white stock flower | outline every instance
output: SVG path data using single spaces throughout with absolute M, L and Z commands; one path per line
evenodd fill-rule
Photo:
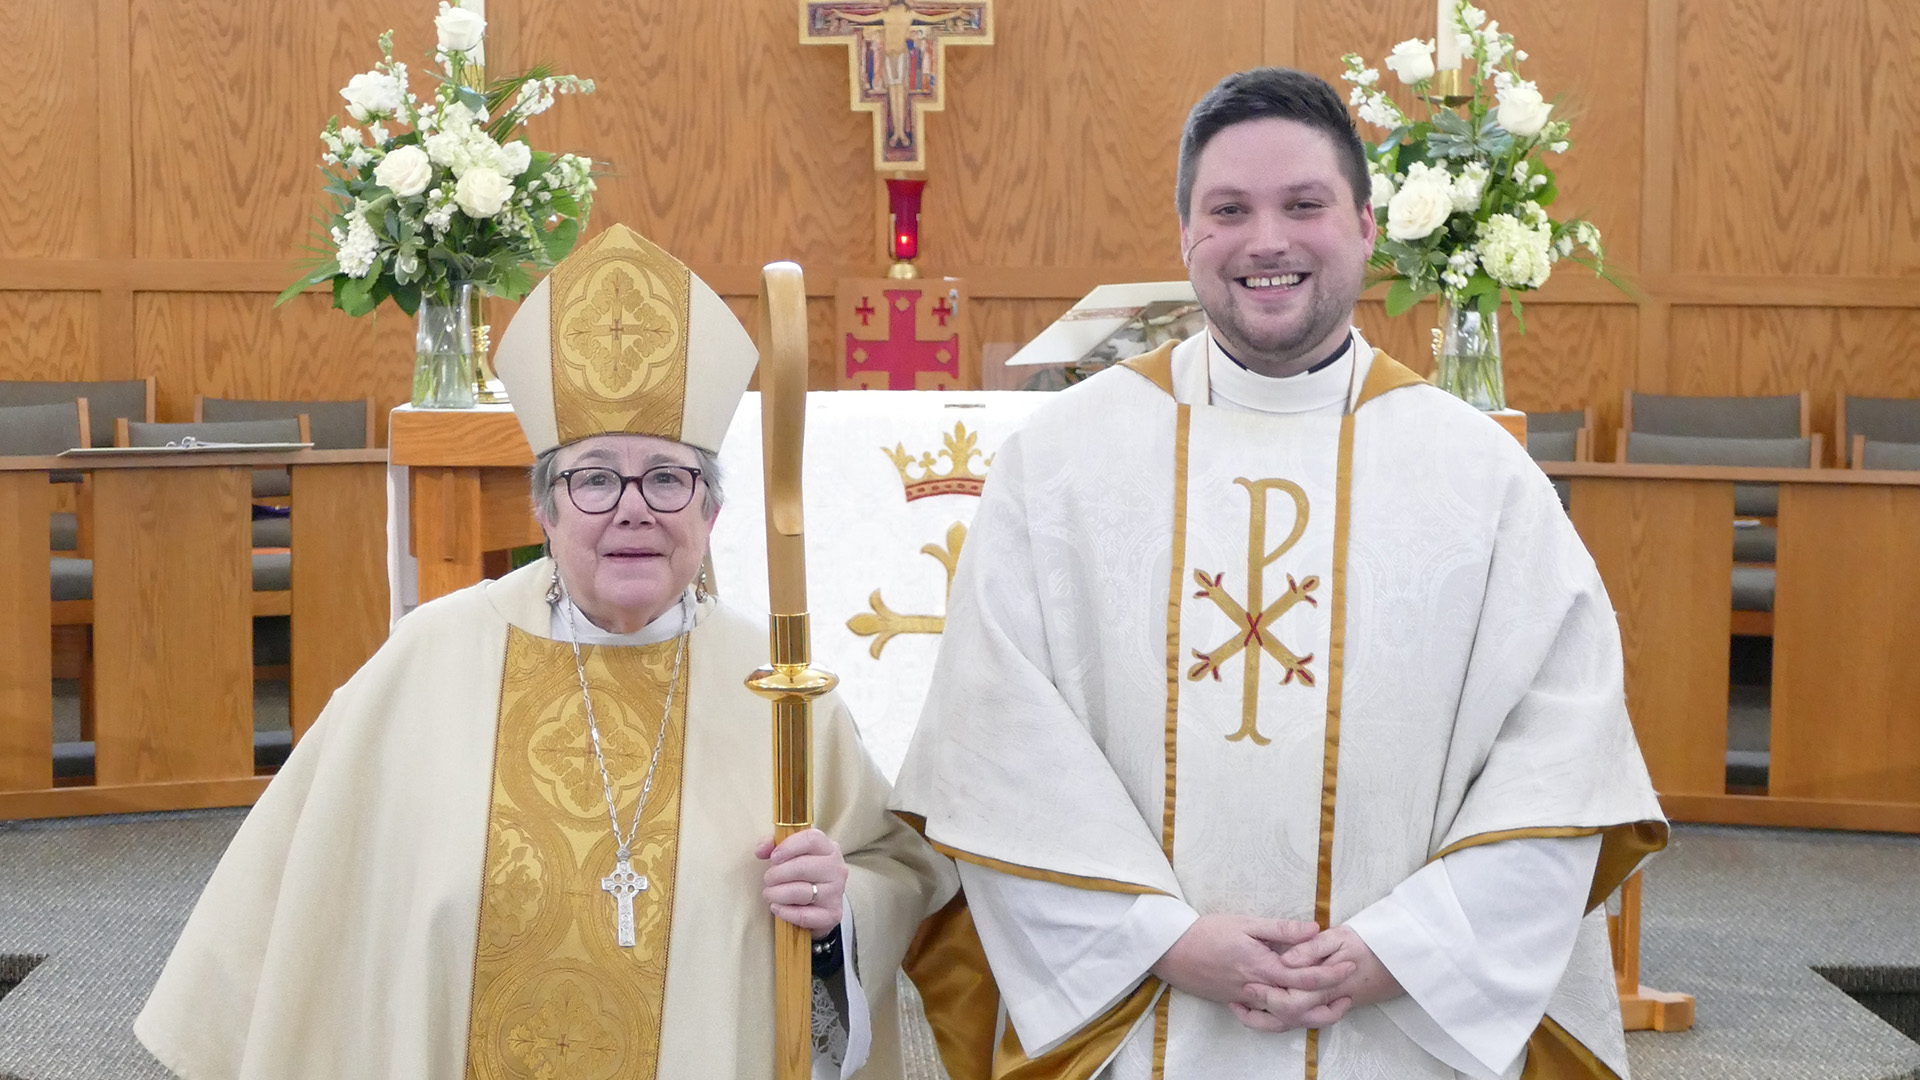
M 1550 230 L 1530 227 L 1512 215 L 1498 214 L 1481 225 L 1475 250 L 1488 274 L 1501 285 L 1513 288 L 1539 288 L 1547 279 L 1551 270 Z
M 1453 211 L 1451 176 L 1443 169 L 1430 169 L 1421 162 L 1412 166 L 1406 179 L 1388 202 L 1387 233 L 1392 240 L 1411 241 L 1424 239 L 1444 224 Z
M 401 146 L 388 153 L 374 172 L 375 181 L 398 196 L 409 197 L 419 194 L 426 189 L 433 176 L 432 163 L 427 153 L 417 146 Z
M 1431 78 L 1435 71 L 1432 43 L 1416 38 L 1397 43 L 1383 63 L 1405 84 L 1411 84 Z
M 1452 207 L 1457 212 L 1471 213 L 1478 210 L 1490 175 L 1486 166 L 1479 162 L 1471 162 L 1464 167 L 1460 176 L 1453 180 L 1451 188 Z
M 1500 125 L 1515 136 L 1530 137 L 1538 134 L 1547 123 L 1552 106 L 1546 103 L 1535 86 L 1528 82 L 1518 82 L 1498 91 L 1499 106 L 1497 112 Z
M 1370 177 L 1371 188 L 1370 201 L 1371 205 L 1377 208 L 1387 206 L 1395 193 L 1395 186 L 1392 178 L 1379 173 L 1373 173 Z
M 460 179 L 455 190 L 455 200 L 462 211 L 472 218 L 489 218 L 497 214 L 513 192 L 513 185 L 498 172 L 483 168 L 472 168 Z
M 483 39 L 485 28 L 485 21 L 478 13 L 450 5 L 442 0 L 435 22 L 438 38 L 438 47 L 445 52 L 467 52 L 479 45 Z
M 510 178 L 520 176 L 531 166 L 531 149 L 524 140 L 514 140 L 499 147 L 496 155 L 502 174 Z
M 1569 143 L 1565 140 L 1560 140 L 1549 145 L 1548 149 L 1552 152 L 1558 154 L 1564 154 L 1569 147 Z
M 1603 257 L 1600 232 L 1597 227 L 1590 222 L 1580 221 L 1573 226 L 1573 236 L 1579 244 L 1590 252 L 1597 258 Z
M 371 144 L 380 145 L 388 141 L 390 134 L 383 124 L 373 123 L 367 129 L 367 135 Z
M 433 164 L 449 168 L 461 157 L 465 146 L 465 139 L 461 133 L 441 130 L 427 136 L 424 142 L 424 148 Z
M 1473 28 L 1479 27 L 1485 22 L 1486 13 L 1482 10 L 1467 4 L 1462 4 L 1458 9 L 1458 19 L 1468 27 Z
M 362 147 L 352 151 L 345 159 L 348 166 L 354 169 L 359 169 L 363 168 L 372 161 L 372 152 L 366 148 Z
M 340 93 L 347 103 L 347 110 L 354 119 L 364 122 L 368 119 L 392 115 L 404 104 L 404 89 L 398 80 L 389 75 L 376 72 L 364 72 L 353 77 Z
M 1362 121 L 1378 127 L 1390 129 L 1402 126 L 1406 120 L 1405 116 L 1391 100 L 1383 94 L 1376 92 L 1369 95 L 1359 106 L 1358 115 Z
M 366 201 L 356 201 L 355 207 L 348 216 L 348 227 L 343 238 L 337 228 L 332 231 L 339 246 L 337 261 L 342 271 L 350 277 L 364 278 L 371 272 L 377 260 L 378 240 L 365 217 Z

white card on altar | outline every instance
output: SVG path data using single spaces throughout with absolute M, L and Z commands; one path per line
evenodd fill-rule
M 1000 443 L 1052 394 L 1041 392 L 844 392 L 813 392 L 808 396 L 803 484 L 809 599 L 814 664 L 840 676 L 842 693 L 873 756 L 890 779 L 896 774 L 925 700 L 944 620 L 949 570 L 979 503 L 978 493 Z M 718 591 L 729 605 L 746 612 L 766 612 L 767 598 L 759 394 L 744 396 L 720 452 L 725 502 L 710 541 Z
M 1009 366 L 1080 364 L 1090 352 L 1139 316 L 1148 305 L 1164 302 L 1198 303 L 1190 281 L 1174 281 L 1102 285 L 1096 288 L 1005 362 Z

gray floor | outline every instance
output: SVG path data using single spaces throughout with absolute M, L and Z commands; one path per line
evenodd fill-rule
M 1811 971 L 1810 965 L 1920 965 L 1920 838 L 1680 826 L 1672 847 L 1647 873 L 1644 981 L 1661 989 L 1690 991 L 1699 998 L 1698 1023 L 1688 1034 L 1629 1036 L 1634 1073 L 1644 1080 L 1901 1080 L 1920 1077 L 1920 1048 Z M 32 1080 L 164 1080 L 165 1075 L 134 1041 L 128 1029 L 194 899 L 242 816 L 241 810 L 0 824 L 0 953 L 47 956 L 0 1005 L 0 1076 Z M 932 1078 L 923 1036 L 916 1040 L 916 1080 Z

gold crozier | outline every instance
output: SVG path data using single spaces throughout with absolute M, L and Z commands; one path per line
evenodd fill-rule
M 1194 597 L 1211 599 L 1235 626 L 1235 635 L 1210 652 L 1192 651 L 1197 661 L 1186 673 L 1189 680 L 1197 681 L 1208 675 L 1219 681 L 1221 666 L 1237 654 L 1247 652 L 1243 672 L 1243 717 L 1240 729 L 1226 737 L 1230 741 L 1249 739 L 1261 747 L 1271 742 L 1257 730 L 1257 703 L 1260 653 L 1265 652 L 1283 666 L 1282 686 L 1295 681 L 1310 688 L 1316 681 L 1309 667 L 1314 655 L 1298 656 L 1280 642 L 1271 628 L 1300 601 L 1317 607 L 1317 600 L 1311 595 L 1320 583 L 1316 575 L 1298 581 L 1286 574 L 1287 589 L 1269 605 L 1263 606 L 1265 570 L 1292 549 L 1303 536 L 1311 513 L 1306 493 L 1295 483 L 1279 479 L 1250 480 L 1236 477 L 1234 483 L 1246 489 L 1251 501 L 1248 548 L 1248 600 L 1244 607 L 1226 590 L 1224 571 L 1209 576 L 1204 570 L 1194 570 L 1195 580 L 1201 587 Z M 1270 551 L 1266 550 L 1269 492 L 1282 491 L 1292 498 L 1297 515 L 1286 539 Z

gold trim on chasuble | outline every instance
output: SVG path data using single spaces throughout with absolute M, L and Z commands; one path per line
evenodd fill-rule
M 686 388 L 691 274 L 685 266 L 645 239 L 625 230 L 609 229 L 555 268 L 550 277 L 550 329 L 554 352 L 553 397 L 558 437 L 562 444 L 593 435 L 613 432 L 681 439 Z
M 630 950 L 617 946 L 616 903 L 600 882 L 614 868 L 616 844 L 610 831 L 601 776 L 593 758 L 571 645 L 511 629 L 506 649 L 469 1024 L 466 1076 L 473 1079 L 606 1080 L 653 1077 L 657 1071 L 680 821 L 689 656 L 630 860 L 649 886 L 632 899 L 637 945 Z M 680 639 L 652 646 L 581 646 L 622 829 L 628 827 L 647 771 Z

